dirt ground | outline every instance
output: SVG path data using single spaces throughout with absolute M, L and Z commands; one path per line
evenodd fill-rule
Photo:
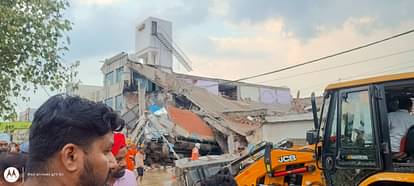
M 144 175 L 143 180 L 141 184 L 138 185 L 142 186 L 172 186 L 176 185 L 176 180 L 174 174 L 174 168 L 153 168 L 155 169 L 146 170 L 144 173 Z

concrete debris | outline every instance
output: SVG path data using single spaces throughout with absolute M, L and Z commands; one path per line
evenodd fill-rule
M 171 121 L 175 123 L 177 128 L 178 127 L 183 128 L 187 133 L 188 131 L 188 135 L 184 136 L 185 137 L 192 138 L 200 140 L 209 140 L 213 141 L 214 139 L 214 135 L 212 129 L 202 120 L 201 120 L 199 116 L 188 110 L 179 109 L 174 107 L 175 106 L 171 106 L 168 108 L 168 112 L 170 116 Z
M 296 98 L 292 100 L 292 106 L 289 112 L 296 113 L 304 113 L 311 112 L 311 102 L 310 98 Z M 321 96 L 317 97 L 316 98 L 316 104 L 318 108 L 322 108 L 321 107 L 323 101 L 323 97 Z
M 264 116 L 285 113 L 292 109 L 290 104 L 272 103 L 259 103 L 259 99 L 244 101 L 243 99 L 237 100 L 237 94 L 229 91 L 237 90 L 237 85 L 228 85 L 224 87 L 217 87 L 217 91 L 222 91 L 222 94 L 229 94 L 228 97 L 214 94 L 215 90 L 201 87 L 199 82 L 189 81 L 181 75 L 166 72 L 153 66 L 140 64 L 128 58 L 123 68 L 129 68 L 132 73 L 137 74 L 136 77 L 140 78 L 139 82 L 147 82 L 145 86 L 136 86 L 135 80 L 127 81 L 124 86 L 124 95 L 130 95 L 127 101 L 134 99 L 135 105 L 126 104 L 129 109 L 122 116 L 127 120 L 127 124 L 136 143 L 147 143 L 149 153 L 165 156 L 165 149 L 171 153 L 174 149 L 179 157 L 188 157 L 195 143 L 201 143 L 200 155 L 228 153 L 238 153 L 246 149 L 248 145 L 260 141 L 261 135 L 260 129 L 264 121 Z M 265 95 L 264 90 L 271 91 L 273 96 L 277 96 L 277 92 L 266 86 L 261 92 Z M 152 91 L 148 91 L 148 83 L 152 84 Z M 210 86 L 215 85 L 210 82 L 204 81 Z M 168 141 L 167 148 L 164 141 Z M 164 155 L 158 153 L 164 151 Z M 171 161 L 174 157 L 169 156 Z M 250 92 L 255 89 L 251 87 Z M 223 89 L 229 87 L 233 89 Z M 150 160 L 155 162 L 159 160 Z
M 275 87 L 235 81 L 181 74 L 173 72 L 173 57 L 188 69 L 192 69 L 190 63 L 172 44 L 172 38 L 164 37 L 172 35 L 172 22 L 150 17 L 136 28 L 135 52 L 130 54 L 122 52 L 104 61 L 101 70 L 105 78 L 103 88 L 95 92 L 85 91 L 91 99 L 103 102 L 121 114 L 126 123 L 126 135 L 137 144 L 144 144 L 147 157 L 147 164 L 171 164 L 174 159 L 190 156 L 195 143 L 201 143 L 200 155 L 214 155 L 226 153 L 233 154 L 238 154 L 252 144 L 256 144 L 262 140 L 262 128 L 265 121 L 265 116 L 278 116 L 291 111 L 299 112 L 305 108 L 302 104 L 298 102 L 291 106 L 292 98 L 289 87 Z
M 208 156 L 200 157 L 200 159 L 195 161 L 191 161 L 187 158 L 185 158 L 175 161 L 175 175 L 177 179 L 177 186 L 184 186 L 197 185 L 200 181 L 208 178 L 217 174 L 222 168 L 226 166 L 231 162 L 237 159 L 238 156 L 226 154 L 219 156 Z
M 273 123 L 289 122 L 300 121 L 305 121 L 312 120 L 313 122 L 313 117 L 312 113 L 308 112 L 307 113 L 289 114 L 282 116 L 266 116 L 265 118 L 266 122 Z

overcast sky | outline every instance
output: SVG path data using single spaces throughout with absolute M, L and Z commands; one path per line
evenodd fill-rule
M 158 17 L 173 22 L 173 39 L 192 61 L 194 70 L 190 74 L 229 79 L 234 79 L 265 72 L 314 59 L 384 38 L 414 28 L 414 1 L 367 0 L 363 1 L 352 0 L 288 1 L 266 0 L 213 0 L 207 1 L 185 0 L 73 0 L 65 15 L 73 22 L 73 30 L 68 33 L 71 39 L 70 50 L 65 57 L 65 62 L 81 61 L 79 77 L 83 84 L 102 85 L 103 77 L 100 71 L 101 61 L 123 51 L 130 53 L 134 52 L 134 27 L 149 16 Z M 291 88 L 292 95 L 296 96 L 297 91 L 301 90 L 301 97 L 308 97 L 313 90 L 319 95 L 327 84 L 335 82 L 380 74 L 414 71 L 414 49 L 414 33 L 385 43 L 303 67 L 259 78 L 249 80 L 249 82 L 277 86 L 286 86 Z M 25 92 L 25 95 L 32 95 L 32 100 L 27 103 L 19 102 L 18 111 L 28 107 L 37 107 L 48 98 L 46 91 L 40 90 L 34 94 Z M 376 60 L 366 60 L 378 57 Z M 380 57 L 394 54 L 388 57 Z

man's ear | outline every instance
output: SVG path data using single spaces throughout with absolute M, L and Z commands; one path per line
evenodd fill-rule
M 62 164 L 67 171 L 72 172 L 76 171 L 81 169 L 85 160 L 84 157 L 85 155 L 83 151 L 80 146 L 70 143 L 64 146 L 60 152 L 60 159 L 62 163 Z

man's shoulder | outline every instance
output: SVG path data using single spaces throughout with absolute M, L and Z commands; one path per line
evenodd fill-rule
M 131 182 L 135 183 L 136 181 L 135 173 L 132 171 L 128 169 L 125 170 L 125 175 L 124 177 L 130 182 Z
M 388 113 L 388 117 L 401 117 L 399 116 L 408 117 L 412 117 L 408 111 L 396 110 L 398 111 Z
M 117 180 L 116 185 L 119 186 L 133 186 L 137 185 L 136 178 L 134 172 L 127 169 L 126 168 L 124 176 L 121 179 Z

